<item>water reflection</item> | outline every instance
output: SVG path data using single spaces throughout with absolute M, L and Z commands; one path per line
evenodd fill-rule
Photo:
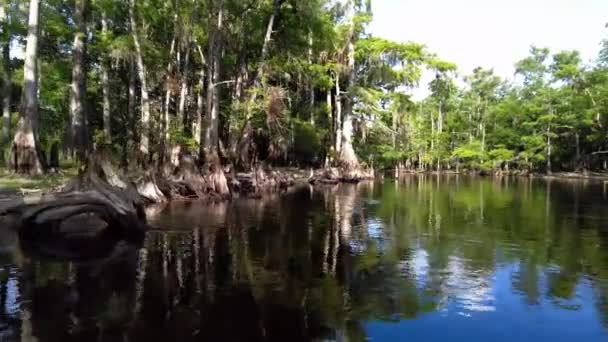
M 601 340 L 608 336 L 608 204 L 601 184 L 513 179 L 479 180 L 466 177 L 409 177 L 387 182 L 312 189 L 307 187 L 281 196 L 216 204 L 178 203 L 150 209 L 152 224 L 160 229 L 149 232 L 142 243 L 116 242 L 101 257 L 80 261 L 51 258 L 21 247 L 11 232 L 1 232 L 0 257 L 0 341 L 192 341 L 337 340 L 341 341 L 414 339 L 436 340 L 465 338 L 504 340 L 520 339 Z

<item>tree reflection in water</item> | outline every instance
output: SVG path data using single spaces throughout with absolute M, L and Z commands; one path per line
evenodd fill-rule
M 149 232 L 140 246 L 117 241 L 104 254 L 86 261 L 52 260 L 20 247 L 15 235 L 2 230 L 0 250 L 0 341 L 189 341 L 210 340 L 235 341 L 294 340 L 364 340 L 370 333 L 369 322 L 414 322 L 425 317 L 492 317 L 508 309 L 525 319 L 532 307 L 549 314 L 546 324 L 552 324 L 551 315 L 571 314 L 570 320 L 585 320 L 586 328 L 595 327 L 595 337 L 605 336 L 608 323 L 608 207 L 601 186 L 576 182 L 505 179 L 483 180 L 457 177 L 413 176 L 383 183 L 348 185 L 331 188 L 305 188 L 280 196 L 205 205 L 194 203 L 176 203 L 150 210 L 152 224 L 160 229 Z

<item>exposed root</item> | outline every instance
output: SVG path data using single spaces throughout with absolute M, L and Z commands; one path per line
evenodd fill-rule
M 50 194 L 38 194 L 33 197 L 27 197 L 7 203 L 0 208 L 0 216 L 23 235 L 30 238 L 51 237 L 85 234 L 94 235 L 110 232 L 124 234 L 141 233 L 145 228 L 145 216 L 143 212 L 143 206 L 145 202 L 134 187 L 121 180 L 111 167 L 110 163 L 101 154 L 91 158 L 88 167 L 80 173 L 78 177 L 68 183 L 56 193 Z
M 369 180 L 374 178 L 373 170 L 365 170 L 360 167 L 355 168 L 345 167 L 339 168 L 328 168 L 316 171 L 309 179 L 310 184 L 326 184 L 351 183 L 356 183 L 365 180 Z
M 148 200 L 153 203 L 163 203 L 167 201 L 167 197 L 165 195 L 160 189 L 157 183 L 158 183 L 154 174 L 152 171 L 147 171 L 144 176 L 142 180 L 137 183 L 137 190 L 140 195 L 144 197 Z
M 33 132 L 22 127 L 16 133 L 11 146 L 9 164 L 12 170 L 18 173 L 33 175 L 38 175 L 43 174 L 44 170 L 43 164 L 41 158 Z
M 295 184 L 295 180 L 293 176 L 285 173 L 267 168 L 265 169 L 263 165 L 258 165 L 252 172 L 246 173 L 238 173 L 235 175 L 231 176 L 230 183 L 234 193 L 237 193 L 249 196 L 258 196 L 265 193 L 284 190 Z
M 145 228 L 145 217 L 142 216 L 142 212 L 129 203 L 118 193 L 107 193 L 103 191 L 88 191 L 84 192 L 74 191 L 74 192 L 43 195 L 33 199 L 24 198 L 20 201 L 14 201 L 0 209 L 0 217 L 6 220 L 2 222 L 10 222 L 10 226 L 17 230 L 26 237 L 33 238 L 85 234 L 91 234 L 95 235 L 110 231 L 123 234 L 141 233 Z M 79 231 L 71 228 L 78 227 Z

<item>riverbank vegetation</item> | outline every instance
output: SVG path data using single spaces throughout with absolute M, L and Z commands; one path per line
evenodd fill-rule
M 273 174 L 269 166 L 294 166 L 302 168 L 336 168 L 331 174 L 342 180 L 356 180 L 370 176 L 369 169 L 440 171 L 533 172 L 604 170 L 608 167 L 608 39 L 595 63 L 585 64 L 577 51 L 554 51 L 532 46 L 529 57 L 516 62 L 515 80 L 500 79 L 491 69 L 478 68 L 470 75 L 458 75 L 457 65 L 441 59 L 420 42 L 394 42 L 371 35 L 366 28 L 373 16 L 371 1 L 215 0 L 125 0 L 4 0 L 0 2 L 0 24 L 2 39 L 2 158 L 11 171 L 31 175 L 54 172 L 65 159 L 84 166 L 100 149 L 114 165 L 149 180 L 144 186 L 157 198 L 163 190 L 157 179 L 178 175 L 177 179 L 191 188 L 189 193 L 212 192 L 223 197 L 238 188 L 240 181 Z M 416 86 L 429 87 L 429 96 L 417 101 L 411 95 Z M 435 75 L 429 85 L 420 84 L 425 71 Z M 268 180 L 270 184 L 282 183 L 275 176 Z

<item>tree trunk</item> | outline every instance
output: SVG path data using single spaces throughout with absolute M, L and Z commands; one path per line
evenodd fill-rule
M 109 65 L 108 60 L 104 58 L 100 63 L 101 69 L 102 94 L 103 98 L 103 119 L 104 135 L 105 143 L 109 145 L 112 143 L 111 128 L 111 118 L 110 95 L 110 88 L 108 72 Z M 102 17 L 101 21 L 102 25 L 102 34 L 104 37 L 108 35 L 108 31 L 107 16 L 105 9 L 102 13 Z
M 431 126 L 431 134 L 430 145 L 431 143 L 430 150 L 430 151 L 432 155 L 435 149 L 435 134 L 436 136 L 435 129 L 435 122 L 432 111 L 431 112 L 430 110 L 429 115 Z
M 246 60 L 246 52 L 243 48 L 239 55 L 239 64 L 237 72 L 235 85 L 234 94 L 232 101 L 234 108 L 240 111 L 241 110 L 240 106 L 244 99 L 244 89 L 248 75 Z M 236 153 L 238 146 L 240 136 L 239 135 L 240 132 L 239 129 L 233 120 L 231 120 L 229 130 L 229 147 L 230 155 L 234 157 Z
M 3 27 L 3 34 L 6 40 L 0 43 L 2 63 L 3 68 L 0 72 L 3 74 L 1 87 L 2 91 L 1 102 L 2 118 L 2 135 L 0 143 L 0 161 L 4 161 L 4 147 L 9 143 L 10 127 L 10 113 L 11 91 L 10 62 L 10 57 L 9 53 L 10 49 L 10 34 L 5 27 L 8 23 L 7 3 L 5 1 L 0 7 L 0 27 Z
M 205 77 L 205 73 L 206 61 L 201 46 L 197 43 L 197 48 L 199 55 L 201 59 L 201 68 L 199 74 L 199 88 L 197 94 L 197 116 L 194 124 L 193 131 L 194 136 L 196 141 L 199 145 L 203 142 L 202 137 L 203 119 L 205 110 L 204 107 L 204 99 Z
M 141 164 L 147 164 L 149 157 L 149 147 L 150 103 L 146 78 L 146 69 L 143 61 L 143 57 L 138 32 L 135 16 L 135 0 L 129 0 L 129 15 L 131 32 L 135 50 L 136 63 L 141 90 L 141 127 L 139 147 L 139 151 L 141 155 Z
M 209 40 L 208 55 L 210 60 L 208 64 L 207 103 L 207 113 L 205 125 L 205 135 L 203 141 L 203 147 L 205 158 L 217 153 L 219 134 L 219 98 L 218 89 L 215 84 L 219 82 L 220 72 L 221 37 L 223 25 L 223 9 L 220 3 L 217 13 L 216 27 L 213 28 L 211 37 Z
M 167 66 L 167 73 L 165 81 L 165 96 L 164 109 L 162 123 L 164 135 L 163 136 L 163 141 L 166 149 L 165 154 L 169 150 L 168 146 L 170 145 L 171 133 L 170 135 L 171 125 L 170 111 L 171 97 L 172 91 L 170 83 L 172 75 L 173 67 L 173 63 L 171 62 L 171 58 L 175 51 L 176 40 L 175 36 L 172 40 L 170 50 L 170 60 Z M 177 15 L 174 17 L 177 18 Z
M 179 18 L 177 9 L 180 1 L 176 0 L 175 5 L 173 21 L 174 29 L 174 35 L 171 43 L 169 55 L 169 61 L 167 65 L 167 72 L 165 80 L 165 89 L 164 110 L 162 114 L 162 124 L 163 134 L 162 141 L 164 149 L 163 154 L 166 156 L 170 155 L 171 147 L 171 123 L 170 110 L 172 89 L 171 82 L 173 71 L 173 67 L 179 67 L 179 54 L 178 59 L 175 64 L 172 63 L 172 59 L 175 52 L 177 43 L 178 19 Z
M 438 116 L 437 129 L 439 134 L 441 134 L 443 131 L 443 125 L 444 117 L 442 105 L 441 101 L 439 101 L 438 112 Z
M 575 135 L 576 153 L 576 166 L 580 166 L 581 157 L 580 142 L 580 136 L 578 132 L 576 132 Z
M 485 152 L 486 148 L 486 127 L 484 122 L 481 122 L 480 124 L 481 136 L 482 134 L 481 149 L 482 153 Z
M 314 110 L 315 102 L 315 93 L 313 80 L 311 79 L 309 82 L 309 97 L 310 115 L 309 113 L 310 119 L 310 124 L 314 126 L 315 124 Z M 312 31 L 309 31 L 308 44 L 308 63 L 311 67 L 313 63 L 313 40 Z
M 125 126 L 125 130 L 127 134 L 128 139 L 127 148 L 134 150 L 137 138 L 135 110 L 136 106 L 136 73 L 134 63 L 135 62 L 131 60 L 129 63 L 129 74 L 128 97 L 128 116 L 127 121 L 129 124 Z M 130 129 L 128 128 L 130 125 Z
M 551 174 L 552 170 L 551 157 L 552 159 L 552 150 L 551 133 L 550 124 L 548 124 L 547 127 L 547 143 L 546 170 L 548 174 Z
M 39 0 L 30 0 L 27 40 L 25 53 L 24 70 L 23 101 L 23 111 L 20 119 L 19 126 L 14 138 L 11 150 L 10 163 L 12 169 L 18 173 L 37 174 L 43 174 L 43 165 L 39 156 L 37 135 L 38 131 L 38 99 L 37 94 L 38 88 L 37 65 L 39 6 Z
M 217 85 L 220 77 L 220 70 L 223 22 L 223 5 L 221 0 L 217 3 L 217 16 L 215 26 L 212 31 L 212 36 L 209 42 L 209 52 L 208 56 L 209 60 L 207 105 L 208 111 L 205 122 L 205 138 L 202 145 L 204 160 L 210 174 L 209 181 L 212 191 L 221 196 L 226 196 L 230 193 L 219 155 L 219 94 Z
M 187 119 L 185 114 L 188 94 L 188 87 L 187 78 L 188 80 L 189 67 L 190 51 L 189 42 L 185 51 L 184 62 L 184 66 L 182 70 L 181 76 L 180 97 L 177 119 L 178 123 L 183 125 L 184 133 L 187 128 Z
M 397 112 L 393 112 L 392 115 L 392 144 L 393 150 L 396 150 L 397 144 Z
M 77 30 L 74 37 L 73 52 L 72 80 L 70 90 L 70 102 L 71 128 L 73 148 L 76 152 L 78 160 L 85 161 L 88 149 L 88 136 L 86 124 L 87 123 L 84 105 L 85 97 L 85 79 L 84 60 L 85 48 L 86 28 L 84 18 L 86 0 L 75 0 L 75 6 L 74 19 Z
M 327 154 L 325 160 L 325 169 L 331 166 L 333 155 L 333 151 L 335 146 L 334 139 L 334 123 L 332 103 L 332 90 L 327 88 L 326 95 L 326 103 L 329 127 L 329 146 L 330 144 L 329 151 L 330 153 Z
M 345 108 L 343 120 L 342 135 L 342 140 L 340 153 L 339 164 L 349 172 L 357 170 L 360 168 L 359 162 L 354 150 L 352 141 L 353 137 L 353 119 L 352 115 L 353 107 L 353 89 L 355 82 L 355 76 L 354 33 L 352 33 L 352 36 L 348 44 L 348 56 L 347 79 L 347 88 L 349 93 L 345 100 Z M 351 178 L 351 176 L 355 176 L 355 174 L 347 175 L 347 178 Z
M 335 115 L 336 119 L 335 132 L 335 148 L 336 156 L 339 156 L 341 152 L 342 140 L 342 101 L 340 83 L 340 77 L 339 72 L 336 72 L 335 79 L 335 86 L 336 90 L 335 101 L 335 106 L 336 110 Z

